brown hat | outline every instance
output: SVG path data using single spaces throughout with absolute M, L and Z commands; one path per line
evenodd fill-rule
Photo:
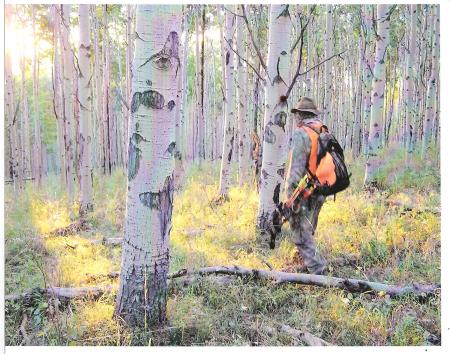
M 302 112 L 300 111 L 310 112 L 316 115 L 318 115 L 322 113 L 321 111 L 317 109 L 315 102 L 310 98 L 306 97 L 301 97 L 297 104 L 297 107 L 291 109 L 291 113 Z

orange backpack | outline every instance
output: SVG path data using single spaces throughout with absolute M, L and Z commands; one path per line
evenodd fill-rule
M 298 125 L 298 129 L 303 129 L 308 135 L 311 141 L 311 149 L 307 169 L 309 179 L 313 182 L 314 188 L 319 193 L 326 196 L 335 194 L 349 187 L 351 174 L 348 173 L 344 158 L 343 149 L 333 135 L 328 132 L 328 128 L 320 122 L 316 124 L 302 124 Z M 304 196 L 307 197 L 311 192 Z

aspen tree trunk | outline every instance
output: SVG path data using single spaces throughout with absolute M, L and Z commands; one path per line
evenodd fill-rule
M 181 129 L 182 131 L 182 114 L 184 114 L 185 106 L 185 100 L 187 85 L 182 86 L 185 82 L 187 55 L 188 40 L 187 36 L 188 28 L 186 21 L 186 6 L 184 4 L 183 6 L 181 32 L 185 31 L 185 40 L 183 46 L 182 59 L 180 57 L 181 67 L 177 73 L 176 79 L 177 81 L 177 91 L 175 111 L 175 154 L 174 181 L 175 187 L 179 186 L 181 182 L 182 172 L 182 159 L 184 155 L 182 152 Z
M 15 106 L 14 89 L 12 69 L 11 54 L 9 50 L 5 50 L 5 64 L 4 68 L 5 78 L 5 111 L 7 126 L 7 133 L 9 149 L 9 164 L 8 166 L 13 185 L 13 189 L 15 192 L 19 188 L 18 173 L 18 149 L 16 137 L 16 123 L 17 121 L 15 115 L 16 111 Z M 5 5 L 5 28 L 10 29 L 11 25 L 13 13 L 13 5 Z
M 405 97 L 406 113 L 406 123 L 405 121 L 406 128 L 405 132 L 406 154 L 406 165 L 410 165 L 411 157 L 413 150 L 412 140 L 413 134 L 413 125 L 415 113 L 414 94 L 414 87 L 416 74 L 415 74 L 417 50 L 417 5 L 413 4 L 410 7 L 410 28 L 409 51 L 407 57 L 407 74 L 405 79 L 406 91 Z
M 175 144 L 175 108 L 177 92 L 177 73 L 180 69 L 179 44 L 182 10 L 181 5 L 138 5 L 136 15 L 137 19 L 136 28 L 135 54 L 133 62 L 132 96 L 128 170 L 128 191 L 120 284 L 116 302 L 115 315 L 122 317 L 128 325 L 144 327 L 165 322 L 166 312 L 167 276 L 169 268 L 169 239 L 173 199 L 173 179 Z
M 29 117 L 29 113 L 28 96 L 25 83 L 26 82 L 25 73 L 26 69 L 25 65 L 24 50 L 25 43 L 22 42 L 21 45 L 22 52 L 21 61 L 21 87 L 22 109 L 22 120 L 23 138 L 22 147 L 23 151 L 22 155 L 23 167 L 23 176 L 26 178 L 30 177 L 32 171 L 31 168 L 31 153 L 30 140 Z
M 38 61 L 37 46 L 37 41 L 34 41 L 33 52 L 33 102 L 34 110 L 33 114 L 34 128 L 34 137 L 33 148 L 35 155 L 33 159 L 35 168 L 34 169 L 34 176 L 36 184 L 40 186 L 42 181 L 43 171 L 42 150 L 41 129 L 40 124 L 38 94 L 38 79 L 39 81 L 37 70 Z M 32 11 L 33 38 L 36 38 L 35 23 L 35 5 L 31 5 Z
M 385 62 L 386 48 L 389 40 L 388 36 L 390 20 L 389 16 L 390 6 L 381 4 L 377 5 L 377 31 L 378 35 L 376 45 L 375 59 L 373 73 L 374 77 L 373 80 L 372 101 L 369 136 L 368 147 L 368 157 L 366 165 L 364 185 L 369 186 L 377 186 L 376 173 L 380 165 L 379 157 L 378 156 L 382 141 L 382 133 L 383 113 L 385 93 Z
M 205 105 L 205 37 L 206 15 L 206 5 L 202 5 L 202 40 L 201 44 L 200 65 L 200 81 L 199 85 L 200 89 L 200 102 L 199 109 L 200 107 L 199 116 L 199 151 L 200 157 L 199 161 L 205 160 L 206 156 L 205 149 L 206 140 L 205 138 L 206 134 Z
M 196 57 L 195 71 L 195 81 L 196 85 L 195 89 L 196 105 L 196 122 L 195 126 L 196 132 L 196 137 L 195 143 L 196 151 L 195 159 L 200 165 L 202 160 L 201 152 L 202 148 L 202 132 L 203 128 L 202 119 L 202 114 L 203 110 L 202 103 L 202 96 L 201 87 L 203 78 L 201 72 L 200 55 L 200 36 L 198 20 L 198 12 L 195 15 L 195 23 L 196 45 L 196 52 L 195 59 Z
M 62 32 L 61 41 L 62 39 L 61 48 L 63 51 L 63 56 L 62 60 L 63 66 L 63 95 L 64 105 L 63 109 L 65 154 L 66 160 L 66 172 L 67 180 L 66 182 L 70 202 L 74 200 L 74 177 L 75 173 L 74 168 L 74 144 L 72 136 L 73 126 L 73 111 L 71 108 L 71 103 L 73 99 L 72 87 L 73 59 L 69 43 L 69 16 L 71 9 L 71 5 L 61 5 L 62 13 L 62 19 L 61 26 Z
M 230 45 L 233 45 L 233 34 L 234 24 L 233 15 L 228 11 L 226 11 L 225 20 L 225 25 L 226 29 L 225 34 L 225 40 L 223 44 L 223 51 L 225 59 L 225 96 L 224 113 L 223 146 L 221 164 L 221 168 L 219 188 L 219 195 L 227 200 L 231 181 L 231 161 L 233 152 L 234 138 L 235 97 L 234 74 L 234 61 L 235 53 L 230 49 Z
M 246 130 L 247 120 L 247 87 L 246 83 L 247 79 L 247 71 L 242 59 L 237 58 L 237 69 L 238 73 L 237 77 L 238 95 L 238 125 L 239 171 L 239 182 L 241 186 L 248 181 L 248 157 L 249 153 L 247 148 L 248 146 L 248 138 Z M 244 35 L 245 31 L 245 24 L 242 17 L 237 17 L 236 47 L 237 51 L 240 55 L 244 55 L 244 51 L 245 39 Z M 242 7 L 239 7 L 240 11 L 239 11 L 242 16 Z
M 288 114 L 286 102 L 280 99 L 286 93 L 289 71 L 290 54 L 289 42 L 284 38 L 289 38 L 290 30 L 290 17 L 287 5 L 271 5 L 269 21 L 269 41 L 267 67 L 268 73 L 264 107 L 264 124 L 263 147 L 262 166 L 260 179 L 258 223 L 259 229 L 265 232 L 269 231 L 273 225 L 273 218 L 279 199 L 280 190 L 284 175 L 284 157 L 286 153 L 286 137 L 285 126 Z
M 109 45 L 108 24 L 107 5 L 102 5 L 103 29 L 103 65 L 102 105 L 103 140 L 103 149 L 104 161 L 103 172 L 110 175 L 112 171 L 111 160 L 111 144 L 110 125 L 111 115 L 109 102 L 110 98 L 109 92 L 110 72 L 110 60 Z
M 426 108 L 425 119 L 423 125 L 422 155 L 423 160 L 430 156 L 429 155 L 432 140 L 432 127 L 433 123 L 436 118 L 436 97 L 437 67 L 439 55 L 439 45 L 438 41 L 439 35 L 439 5 L 433 5 L 433 11 L 431 24 L 433 27 L 432 38 L 431 70 L 427 85 Z
M 100 22 L 96 12 L 97 5 L 93 5 L 94 27 L 95 29 L 93 38 L 94 42 L 94 66 L 95 88 L 95 123 L 96 129 L 94 130 L 95 140 L 94 146 L 96 147 L 96 156 L 97 166 L 104 174 L 104 148 L 103 115 L 103 78 L 100 69 L 102 61 L 102 56 L 99 44 Z
M 133 13 L 133 9 L 134 5 L 127 5 L 127 16 L 126 33 L 127 39 L 126 62 L 126 100 L 128 107 L 126 113 L 124 125 L 125 130 L 124 135 L 125 148 L 126 148 L 127 148 L 129 125 L 131 113 L 130 109 L 131 99 L 131 93 L 132 71 L 133 49 L 133 43 L 134 45 L 133 36 L 134 32 L 132 30 Z M 127 166 L 127 162 L 128 156 L 125 149 L 125 158 L 124 164 Z
M 332 91 L 333 79 L 332 64 L 330 60 L 325 63 L 325 88 L 324 111 L 324 124 L 332 124 L 332 118 L 331 114 L 332 110 L 332 105 L 331 100 L 333 92 Z M 326 5 L 326 21 L 325 54 L 325 59 L 330 57 L 332 55 L 333 39 L 333 5 Z
M 55 115 L 57 120 L 57 130 L 58 144 L 60 168 L 60 178 L 61 186 L 65 189 L 67 180 L 66 171 L 66 160 L 65 155 L 64 134 L 63 95 L 62 90 L 61 67 L 62 52 L 61 39 L 60 16 L 60 7 L 57 5 L 53 5 L 52 8 L 53 30 L 54 38 L 53 84 L 53 95 Z
M 80 39 L 78 56 L 79 64 L 79 93 L 80 115 L 80 133 L 79 137 L 80 147 L 80 216 L 84 216 L 88 212 L 93 210 L 92 197 L 92 171 L 90 151 L 91 141 L 91 136 L 90 123 L 91 119 L 90 102 L 92 100 L 90 87 L 91 77 L 90 58 L 91 54 L 89 22 L 89 5 L 85 5 L 79 4 L 79 17 Z
M 363 49 L 362 39 L 360 36 L 359 41 L 359 55 L 357 67 L 356 78 L 356 104 L 354 120 L 355 120 L 355 124 L 353 134 L 352 150 L 352 154 L 353 158 L 358 158 L 361 148 L 361 136 L 362 138 L 361 120 L 362 93 L 363 79 L 362 72 L 363 66 L 362 64 L 364 52 Z
M 312 57 L 313 59 L 313 47 L 312 43 L 313 35 L 315 32 L 315 25 L 314 16 L 312 17 L 310 26 L 311 30 L 307 32 L 307 47 L 306 64 L 306 68 L 312 66 L 313 62 Z M 305 91 L 305 96 L 308 97 L 313 98 L 312 85 L 312 80 L 311 76 L 314 73 L 310 72 L 309 71 L 306 75 L 305 82 L 306 86 Z M 311 12 L 311 6 L 313 5 L 308 4 L 307 7 L 307 14 L 309 15 Z

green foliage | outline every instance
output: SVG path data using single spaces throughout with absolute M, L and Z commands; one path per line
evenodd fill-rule
M 440 343 L 440 295 L 420 303 L 413 298 L 391 299 L 384 295 L 351 294 L 341 290 L 295 285 L 276 286 L 270 282 L 232 278 L 225 284 L 219 284 L 216 276 L 193 279 L 192 285 L 184 286 L 176 280 L 170 284 L 167 307 L 168 328 L 132 331 L 113 318 L 115 292 L 95 300 L 88 298 L 65 304 L 55 304 L 38 296 L 29 304 L 9 303 L 6 312 L 6 343 L 19 344 L 24 340 L 18 329 L 27 313 L 26 329 L 32 344 L 67 345 L 298 345 L 291 337 L 268 330 L 284 323 L 296 328 L 305 328 L 312 333 L 337 345 L 419 345 Z M 320 215 L 316 238 L 319 249 L 327 256 L 333 275 L 367 279 L 395 284 L 440 282 L 440 215 L 433 210 L 440 205 L 439 180 L 428 179 L 421 173 L 423 165 L 415 157 L 410 170 L 420 179 L 415 181 L 395 173 L 403 158 L 402 152 L 390 150 L 384 152 L 385 163 L 381 172 L 386 190 L 374 195 L 365 194 L 361 189 L 364 170 L 364 159 L 351 161 L 352 185 L 348 190 L 338 194 L 336 201 L 327 200 Z M 58 184 L 58 176 L 51 176 L 39 191 L 29 185 L 21 197 L 15 198 L 10 189 L 6 188 L 5 243 L 7 294 L 49 284 L 69 286 L 118 285 L 118 279 L 110 279 L 104 275 L 120 269 L 120 247 L 113 248 L 90 242 L 121 234 L 125 212 L 126 172 L 117 169 L 111 177 L 94 176 L 94 211 L 89 217 L 90 230 L 65 237 L 48 237 L 51 230 L 70 224 L 76 207 L 69 204 Z M 170 245 L 171 272 L 182 268 L 195 269 L 203 266 L 237 264 L 254 268 L 266 269 L 265 261 L 280 270 L 293 271 L 296 265 L 292 258 L 293 247 L 289 228 L 285 227 L 274 251 L 259 239 L 255 229 L 258 198 L 253 186 L 231 187 L 229 200 L 220 204 L 214 203 L 218 188 L 219 166 L 214 164 L 191 165 L 186 172 L 184 183 L 175 194 Z M 355 258 L 355 265 L 342 265 L 336 261 L 340 256 Z M 394 187 L 389 184 L 392 173 L 396 175 Z

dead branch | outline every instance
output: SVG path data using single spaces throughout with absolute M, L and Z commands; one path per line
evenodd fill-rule
M 49 233 L 50 236 L 67 236 L 73 234 L 74 234 L 80 231 L 84 231 L 88 229 L 88 227 L 87 223 L 85 219 L 81 219 L 65 227 L 59 228 Z
M 440 284 L 432 284 L 426 285 L 413 283 L 407 286 L 393 285 L 357 279 L 349 278 L 327 277 L 329 276 L 298 273 L 291 273 L 272 270 L 268 270 L 252 269 L 239 266 L 214 266 L 202 268 L 194 271 L 186 271 L 186 275 L 198 274 L 201 275 L 219 274 L 231 275 L 248 278 L 271 280 L 276 284 L 290 283 L 326 287 L 336 287 L 354 293 L 369 293 L 376 294 L 381 293 L 395 297 L 407 295 L 413 295 L 421 297 L 426 297 L 435 294 L 436 290 L 440 290 Z
M 10 301 L 21 301 L 26 300 L 38 294 L 51 298 L 55 297 L 61 300 L 68 300 L 82 298 L 89 296 L 92 297 L 97 298 L 104 294 L 110 293 L 112 290 L 112 286 L 108 286 L 102 287 L 88 287 L 72 288 L 54 287 L 50 287 L 43 289 L 37 289 L 29 290 L 21 294 L 11 294 L 5 296 L 5 302 Z
M 270 81 L 270 78 L 267 67 L 263 59 L 260 51 L 257 45 L 256 44 L 253 34 L 250 27 L 248 19 L 246 15 L 245 7 L 242 3 L 241 7 L 242 11 L 242 17 L 244 20 L 246 24 L 247 29 L 249 33 L 253 47 L 255 50 L 259 59 L 261 65 L 264 69 L 268 78 L 269 78 Z
M 333 345 L 303 329 L 302 330 L 298 330 L 287 325 L 282 324 L 284 325 L 279 326 L 279 330 L 305 343 L 306 345 L 311 346 L 328 346 Z
M 116 238 L 103 238 L 102 243 L 105 245 L 114 246 L 121 245 L 123 241 L 123 239 L 122 237 L 118 237 Z
M 225 42 L 226 42 L 231 50 L 242 60 L 249 66 L 262 81 L 265 82 L 265 79 L 261 77 L 261 76 L 255 68 L 245 59 L 234 49 L 229 41 L 224 37 Z

